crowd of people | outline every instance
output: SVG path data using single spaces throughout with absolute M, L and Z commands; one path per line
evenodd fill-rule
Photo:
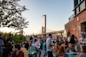
M 39 36 L 31 36 L 29 40 L 21 43 L 15 44 L 14 44 L 9 40 L 5 42 L 1 36 L 0 34 L 0 57 L 86 57 L 86 34 L 82 34 L 82 38 L 77 39 L 74 35 L 71 35 L 68 37 L 67 38 L 62 36 L 58 36 L 54 37 L 52 34 L 48 34 L 46 37 L 46 35 L 42 36 L 37 37 Z

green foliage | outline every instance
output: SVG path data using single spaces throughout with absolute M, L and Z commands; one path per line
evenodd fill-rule
M 1 32 L 0 33 L 4 40 L 7 40 L 9 38 L 13 38 L 13 34 L 12 33 L 8 33 L 4 32 L 6 33 Z
M 4 40 L 6 40 L 10 38 L 14 41 L 15 44 L 24 42 L 25 40 L 26 42 L 26 36 L 22 35 L 18 35 L 18 34 L 13 35 L 12 33 L 6 33 L 0 32 L 0 33 Z
M 5 27 L 9 27 L 14 28 L 19 30 L 25 28 L 27 28 L 28 22 L 27 20 L 26 22 L 26 19 L 22 17 L 22 12 L 28 9 L 24 6 L 21 6 L 18 2 L 21 0 L 0 0 L 0 28 L 1 26 Z
M 26 39 L 26 37 L 22 35 L 16 35 L 18 34 L 14 35 L 13 39 L 16 44 L 19 43 L 21 43 L 25 41 Z

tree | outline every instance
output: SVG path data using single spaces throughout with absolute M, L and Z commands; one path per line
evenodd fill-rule
M 28 24 L 28 21 L 24 20 L 26 19 L 22 17 L 22 12 L 26 10 L 27 10 L 25 6 L 18 5 L 20 4 L 17 2 L 21 0 L 0 0 L 0 27 L 1 25 L 5 27 L 10 27 L 21 30 L 24 28 L 26 28 Z
M 26 41 L 26 37 L 22 35 L 18 35 L 16 33 L 13 37 L 13 41 L 17 44 L 17 43 L 21 43 L 25 41 Z

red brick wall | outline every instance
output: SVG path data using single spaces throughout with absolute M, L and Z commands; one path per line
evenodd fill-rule
M 71 21 L 66 25 L 69 25 L 69 28 L 66 28 L 67 32 L 69 31 L 72 35 L 73 33 L 77 38 L 81 38 L 80 37 L 81 32 L 80 34 L 81 30 L 81 23 L 86 21 L 86 11 L 83 12 L 79 14 L 79 15 L 74 18 L 75 19 Z M 78 16 L 78 21 L 77 19 Z

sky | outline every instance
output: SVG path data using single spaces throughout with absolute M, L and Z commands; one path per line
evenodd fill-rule
M 28 34 L 32 34 L 41 33 L 42 21 L 42 15 L 46 14 L 47 16 L 47 32 L 54 31 L 63 30 L 65 26 L 64 25 L 68 22 L 68 18 L 73 14 L 73 0 L 23 0 L 19 3 L 22 5 L 25 5 L 27 9 L 28 8 L 30 10 L 26 10 L 26 11 L 22 13 L 22 16 L 26 18 L 29 22 L 28 28 L 23 30 L 26 31 L 23 33 Z

